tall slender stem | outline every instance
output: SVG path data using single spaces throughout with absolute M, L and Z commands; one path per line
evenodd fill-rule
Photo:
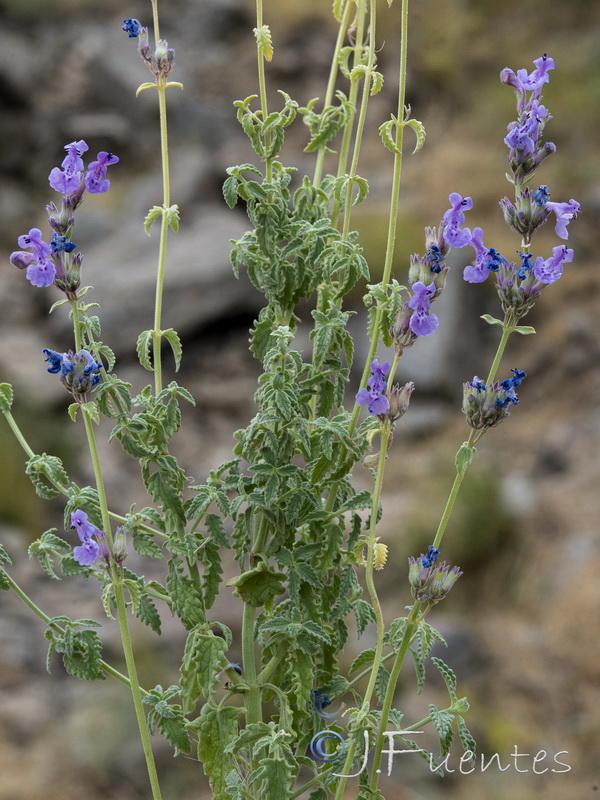
M 114 589 L 117 608 L 117 615 L 131 692 L 151 787 L 153 800 L 162 800 L 158 778 L 142 701 L 142 693 L 139 683 L 128 625 L 122 577 L 119 565 L 112 562 L 110 570 L 110 574 Z M 82 405 L 83 416 L 91 459 L 94 471 L 104 532 L 111 556 L 113 552 L 113 543 L 104 482 L 94 433 L 92 420 L 86 407 Z

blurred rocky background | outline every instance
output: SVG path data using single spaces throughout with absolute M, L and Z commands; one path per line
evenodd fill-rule
M 537 173 L 556 201 L 578 199 L 584 211 L 569 231 L 576 258 L 526 321 L 539 333 L 512 343 L 502 372 L 516 366 L 529 374 L 510 419 L 483 440 L 444 542 L 444 557 L 466 572 L 448 600 L 431 617 L 450 645 L 441 655 L 459 675 L 459 691 L 473 702 L 468 722 L 484 754 L 498 753 L 510 769 L 461 774 L 455 754 L 452 775 L 436 779 L 421 760 L 401 757 L 385 786 L 394 800 L 597 798 L 600 785 L 600 537 L 600 379 L 598 239 L 600 204 L 600 4 L 582 0 L 503 0 L 414 0 L 410 13 L 408 101 L 428 131 L 425 148 L 405 161 L 395 276 L 404 281 L 410 253 L 423 249 L 423 227 L 438 224 L 452 190 L 475 199 L 468 224 L 484 226 L 487 241 L 508 255 L 520 244 L 504 225 L 497 201 L 510 190 L 505 180 L 505 127 L 514 117 L 514 94 L 497 79 L 504 66 L 533 68 L 532 61 L 546 51 L 557 63 L 543 97 L 554 117 L 545 130 L 559 150 Z M 45 225 L 44 205 L 53 197 L 46 176 L 62 160 L 64 144 L 84 137 L 93 153 L 104 148 L 120 156 L 108 195 L 88 198 L 78 214 L 75 239 L 85 256 L 85 278 L 100 306 L 104 339 L 118 353 L 117 373 L 140 389 L 151 380 L 134 357 L 136 334 L 150 326 L 158 233 L 146 238 L 141 223 L 151 205 L 162 203 L 156 99 L 151 91 L 134 97 L 147 72 L 119 25 L 125 15 L 150 23 L 150 3 L 82 0 L 0 0 L 0 380 L 14 383 L 16 414 L 35 451 L 60 454 L 79 485 L 93 480 L 78 430 L 64 414 L 68 399 L 58 381 L 46 374 L 40 348 L 67 349 L 71 330 L 62 309 L 48 317 L 56 292 L 33 288 L 7 260 L 19 234 Z M 242 209 L 228 210 L 220 194 L 226 167 L 254 157 L 235 120 L 233 101 L 256 92 L 252 0 L 179 0 L 161 5 L 161 33 L 178 52 L 173 78 L 185 86 L 169 93 L 172 197 L 182 208 L 181 232 L 169 240 L 164 326 L 177 328 L 184 343 L 184 365 L 176 379 L 192 391 L 198 404 L 184 413 L 185 430 L 175 447 L 188 474 L 201 483 L 209 469 L 229 457 L 233 431 L 251 419 L 257 367 L 247 350 L 247 333 L 261 301 L 244 275 L 235 281 L 229 265 L 229 241 L 247 229 Z M 57 659 L 46 674 L 42 625 L 12 594 L 0 595 L 0 800 L 140 800 L 149 796 L 128 695 L 121 685 L 88 685 L 67 676 Z M 417 383 L 410 409 L 397 431 L 386 474 L 382 535 L 392 551 L 386 570 L 378 575 L 388 619 L 401 615 L 410 598 L 404 580 L 407 558 L 430 544 L 453 476 L 453 455 L 467 432 L 460 415 L 462 382 L 487 371 L 498 335 L 478 317 L 499 312 L 492 287 L 464 285 L 460 252 L 439 309 L 442 329 L 403 358 L 399 378 Z M 53 583 L 24 555 L 28 544 L 51 526 L 62 527 L 62 504 L 38 500 L 23 473 L 23 454 L 5 424 L 0 424 L 0 538 L 15 560 L 14 573 L 48 615 L 102 616 L 97 586 L 76 581 Z M 335 33 L 329 1 L 267 1 L 264 15 L 272 30 L 276 56 L 267 71 L 272 104 L 280 87 L 301 103 L 322 95 Z M 371 120 L 360 169 L 372 191 L 354 218 L 375 277 L 383 261 L 391 157 L 378 140 L 377 127 L 395 111 L 400 10 L 398 0 L 391 9 L 380 2 L 379 65 L 387 83 L 372 101 Z M 164 615 L 164 643 L 135 627 L 142 682 L 148 686 L 174 683 L 183 633 Z M 192 759 L 176 759 L 157 745 L 166 799 L 209 798 L 201 766 Z M 146 501 L 132 465 L 115 442 L 102 448 L 110 502 L 115 509 Z M 436 674 L 418 699 L 408 665 L 396 703 L 412 722 L 427 715 L 427 703 L 446 704 Z M 284 162 L 312 171 L 312 158 L 302 153 L 307 131 L 299 119 L 286 138 Z M 358 291 L 353 322 L 359 372 L 366 352 L 364 312 Z M 214 614 L 233 626 L 240 613 L 238 600 L 224 593 Z M 108 660 L 119 663 L 118 636 L 108 620 L 102 631 Z M 556 240 L 550 224 L 538 234 L 534 250 L 548 255 Z M 354 478 L 368 488 L 371 475 L 359 466 Z M 533 773 L 533 756 L 544 749 L 549 755 L 536 769 Z M 132 569 L 156 569 L 131 556 Z M 550 761 L 559 750 L 570 771 Z M 515 745 L 526 757 L 514 768 Z

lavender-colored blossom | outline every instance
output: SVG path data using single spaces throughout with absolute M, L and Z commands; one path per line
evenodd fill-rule
M 450 246 L 457 248 L 464 247 L 470 243 L 472 234 L 469 228 L 463 228 L 465 221 L 464 211 L 472 209 L 473 205 L 472 200 L 469 196 L 464 198 L 458 193 L 454 192 L 449 195 L 449 199 L 451 203 L 451 208 L 444 213 L 443 217 L 444 233 L 444 237 Z
M 534 276 L 540 283 L 549 284 L 556 282 L 562 276 L 563 268 L 563 264 L 573 261 L 574 250 L 560 245 L 553 248 L 553 256 L 545 260 L 541 257 L 537 257 L 533 270 Z
M 389 408 L 389 401 L 384 395 L 377 391 L 372 391 L 368 389 L 362 389 L 357 394 L 355 399 L 356 405 L 360 406 L 366 404 L 370 414 L 375 415 L 384 414 Z
M 356 396 L 355 401 L 358 406 L 366 404 L 370 414 L 377 415 L 384 414 L 390 407 L 388 399 L 385 394 L 387 386 L 386 380 L 389 374 L 390 366 L 387 361 L 380 365 L 377 359 L 371 361 L 370 368 L 371 372 L 367 383 L 367 387 L 359 391 Z
M 424 601 L 434 605 L 445 597 L 462 574 L 462 572 L 458 566 L 452 568 L 444 561 L 435 564 L 422 555 L 418 560 L 409 556 L 409 582 L 413 597 L 418 601 Z
M 119 158 L 110 152 L 102 151 L 97 154 L 97 160 L 90 163 L 84 177 L 85 188 L 91 193 L 105 193 L 110 187 L 110 182 L 106 177 L 107 166 L 118 162 Z
M 71 528 L 76 530 L 82 544 L 74 548 L 73 553 L 74 560 L 83 566 L 88 566 L 94 563 L 100 554 L 101 548 L 96 539 L 103 539 L 104 533 L 89 522 L 87 513 L 78 509 L 71 513 Z
M 426 286 L 424 282 L 420 281 L 411 286 L 414 293 L 406 305 L 414 311 L 410 318 L 409 323 L 411 330 L 418 336 L 425 336 L 429 335 L 435 331 L 439 325 L 438 317 L 434 314 L 430 313 L 430 301 L 436 290 L 434 283 Z
M 509 128 L 509 134 L 503 139 L 507 146 L 525 155 L 533 154 L 536 150 L 539 137 L 543 127 L 543 123 L 549 118 L 549 114 L 546 108 L 536 100 L 532 101 L 530 109 L 525 113 L 519 123 L 513 122 Z
M 579 212 L 580 208 L 580 204 L 576 201 L 572 199 L 568 202 L 559 203 L 553 202 L 548 202 L 544 205 L 546 209 L 555 213 L 556 219 L 555 233 L 562 239 L 568 239 L 568 235 L 567 226 L 571 219 L 575 218 Z
M 38 287 L 47 287 L 53 283 L 56 273 L 55 266 L 49 257 L 52 251 L 51 245 L 43 240 L 41 230 L 33 227 L 29 232 L 18 237 L 18 245 L 22 248 L 31 249 L 31 254 L 17 251 L 11 254 L 11 263 L 21 269 L 26 269 L 26 278 L 34 285 Z
M 81 173 L 84 167 L 81 155 L 89 149 L 87 143 L 83 140 L 67 144 L 64 149 L 67 151 L 67 155 L 64 159 L 61 165 L 62 169 L 57 167 L 52 169 L 49 176 L 49 182 L 52 188 L 56 191 L 66 195 L 74 193 L 80 189 L 81 183 Z
M 497 272 L 502 265 L 506 265 L 509 262 L 494 248 L 486 248 L 483 242 L 483 232 L 481 228 L 477 227 L 473 232 L 470 244 L 475 250 L 476 255 L 474 263 L 464 268 L 463 275 L 464 280 L 470 283 L 480 283 L 486 280 L 490 272 Z
M 545 54 L 532 62 L 537 66 L 535 70 L 528 74 L 526 69 L 519 69 L 517 72 L 517 77 L 524 90 L 529 91 L 533 91 L 538 97 L 543 85 L 549 81 L 548 71 L 555 68 L 554 60 Z
M 128 34 L 128 38 L 137 38 L 140 33 L 141 24 L 137 19 L 133 18 L 128 18 L 123 20 L 122 30 L 123 30 Z
M 383 364 L 379 365 L 378 359 L 374 359 L 370 365 L 370 376 L 367 382 L 367 386 L 374 391 L 385 391 L 390 370 L 390 365 L 386 360 Z

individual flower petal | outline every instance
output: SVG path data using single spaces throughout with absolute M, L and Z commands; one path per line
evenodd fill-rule
M 49 260 L 45 260 L 42 262 L 36 262 L 29 265 L 26 271 L 26 276 L 32 285 L 39 287 L 47 287 L 53 284 L 56 273 L 55 265 Z
M 434 282 L 427 286 L 420 280 L 411 286 L 414 294 L 407 303 L 408 307 L 414 310 L 409 321 L 409 325 L 412 331 L 418 336 L 425 336 L 431 334 L 439 325 L 439 321 L 436 315 L 429 312 L 430 306 L 430 297 L 435 294 L 436 288 Z
M 84 167 L 81 155 L 89 149 L 87 144 L 84 140 L 81 140 L 67 144 L 64 149 L 67 151 L 67 155 L 63 160 L 61 165 L 62 169 L 56 167 L 52 169 L 49 178 L 49 182 L 52 188 L 63 194 L 71 194 L 79 190 L 81 183 L 81 173 Z
M 355 400 L 357 405 L 361 405 L 366 404 L 370 414 L 377 415 L 385 413 L 389 408 L 389 401 L 384 395 L 377 391 L 372 391 L 368 389 L 363 389 L 357 393 Z
M 89 566 L 96 561 L 100 553 L 100 548 L 97 542 L 90 538 L 86 538 L 81 545 L 74 548 L 73 553 L 74 560 L 82 566 Z
M 553 202 L 546 202 L 545 208 L 555 213 L 556 219 L 555 233 L 562 239 L 568 239 L 568 235 L 567 226 L 571 219 L 575 218 L 579 212 L 580 208 L 580 204 L 576 201 L 572 199 L 568 202 L 559 203 Z
M 105 193 L 110 187 L 110 182 L 106 177 L 107 166 L 118 162 L 119 158 L 110 152 L 102 151 L 97 154 L 97 160 L 90 163 L 84 177 L 85 188 L 91 193 Z
M 533 268 L 533 272 L 535 277 L 540 283 L 549 284 L 556 282 L 561 277 L 563 270 L 563 263 L 567 263 L 573 260 L 574 251 L 565 247 L 560 245 L 553 248 L 553 256 L 545 261 L 540 257 L 538 257 Z
M 444 213 L 442 221 L 445 226 L 443 232 L 444 237 L 449 245 L 456 248 L 464 247 L 470 243 L 472 236 L 471 232 L 469 228 L 461 228 L 465 221 L 464 210 L 470 210 L 473 206 L 472 199 L 468 197 L 463 198 L 459 193 L 453 192 L 449 197 L 451 204 L 451 208 Z

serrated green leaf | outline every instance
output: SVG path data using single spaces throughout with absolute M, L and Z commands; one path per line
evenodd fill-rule
M 153 599 L 147 594 L 142 594 L 139 598 L 137 605 L 134 609 L 135 616 L 154 631 L 157 635 L 161 635 L 161 619 Z
M 270 30 L 268 25 L 263 25 L 259 28 L 255 28 L 253 29 L 258 47 L 259 53 L 264 57 L 266 61 L 271 62 L 273 55 L 273 51 L 272 40 Z
M 235 175 L 230 175 L 225 181 L 222 188 L 224 199 L 228 206 L 233 209 L 237 203 L 238 197 L 237 188 L 238 190 L 239 180 Z
M 45 499 L 51 499 L 59 494 L 59 490 L 54 487 L 58 485 L 66 487 L 69 481 L 67 474 L 63 467 L 62 461 L 57 457 L 44 454 L 32 456 L 27 462 L 25 471 L 34 485 L 35 490 L 38 495 Z
M 163 212 L 163 208 L 159 206 L 155 206 L 150 209 L 145 218 L 144 223 L 144 230 L 147 235 L 150 236 L 150 229 L 155 220 L 162 216 Z M 150 84 L 150 86 L 154 86 L 154 84 Z
M 161 331 L 161 336 L 166 338 L 171 347 L 174 356 L 176 372 L 178 371 L 181 363 L 182 353 L 182 345 L 178 333 L 173 329 L 172 328 Z
M 399 149 L 393 136 L 394 128 L 398 128 L 398 121 L 392 114 L 392 119 L 385 122 L 379 127 L 379 133 L 385 147 L 391 152 L 398 155 L 401 155 L 401 150 Z
M 13 400 L 13 391 L 12 386 L 8 383 L 2 382 L 4 383 L 0 383 L 0 410 L 5 412 L 9 412 L 11 408 Z
M 78 410 L 79 412 L 80 404 L 76 402 L 75 403 L 71 403 L 68 407 L 68 413 L 71 419 L 75 422 L 76 421 Z
M 445 664 L 443 660 L 437 657 L 432 657 L 432 662 L 438 670 L 442 676 L 446 685 L 450 698 L 453 703 L 457 700 L 456 694 L 457 680 L 455 674 L 449 666 Z
M 58 529 L 53 528 L 44 532 L 41 537 L 30 545 L 28 549 L 28 554 L 29 558 L 37 558 L 42 568 L 51 579 L 60 580 L 59 576 L 54 571 L 52 557 L 59 557 L 66 552 L 69 552 L 71 548 L 69 544 L 53 533 Z
M 228 581 L 226 585 L 233 586 L 235 594 L 254 607 L 264 606 L 274 596 L 285 593 L 285 587 L 282 581 L 286 579 L 284 574 L 271 570 L 265 562 L 260 561 L 257 566 Z
M 373 663 L 374 659 L 375 653 L 374 649 L 370 648 L 363 651 L 354 659 L 349 671 L 350 673 L 361 670 L 364 667 Z
M 102 643 L 94 630 L 73 631 L 67 630 L 59 641 L 55 642 L 54 649 L 61 653 L 64 666 L 68 673 L 83 680 L 104 680 L 106 676 L 102 669 L 101 662 Z
M 137 355 L 141 365 L 148 371 L 153 371 L 153 364 L 152 366 L 150 351 L 152 339 L 152 330 L 147 330 L 142 332 L 141 332 L 137 340 L 136 349 Z
M 425 141 L 426 133 L 424 126 L 421 122 L 415 119 L 406 120 L 404 124 L 409 127 L 413 130 L 416 136 L 417 140 L 415 148 L 413 151 L 413 154 L 417 153 L 423 146 Z
M 214 695 L 215 687 L 219 680 L 219 675 L 228 662 L 226 655 L 227 645 L 226 641 L 205 627 L 199 627 L 190 631 L 187 639 L 181 668 L 182 704 L 184 713 L 188 714 L 192 712 L 202 696 L 209 699 Z
M 474 763 L 477 747 L 476 743 L 472 735 L 466 725 L 463 718 L 459 715 L 456 718 L 459 737 L 465 751 L 465 752 L 470 751 L 472 754 L 471 763 Z
M 168 224 L 175 233 L 177 233 L 179 229 L 180 214 L 178 205 L 174 204 L 169 207 L 166 211 Z
M 202 763 L 205 774 L 209 776 L 213 800 L 229 800 L 226 791 L 226 776 L 233 770 L 235 763 L 235 757 L 228 752 L 227 747 L 237 734 L 238 718 L 242 710 L 231 706 L 224 706 L 217 708 L 207 703 L 203 707 L 199 716 L 190 726 L 198 735 L 198 758 Z

